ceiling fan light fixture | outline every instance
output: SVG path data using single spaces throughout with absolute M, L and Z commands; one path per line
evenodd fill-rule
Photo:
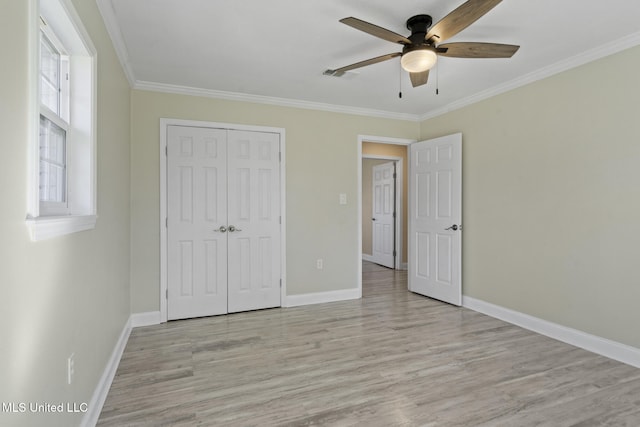
M 434 50 L 427 48 L 423 48 L 421 49 L 415 49 L 404 53 L 401 58 L 401 64 L 403 69 L 411 73 L 420 73 L 431 69 L 437 63 L 437 55 Z

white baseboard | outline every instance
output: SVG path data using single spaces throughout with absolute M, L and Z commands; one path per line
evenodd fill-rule
M 375 263 L 374 259 L 372 255 L 362 253 L 362 260 Z M 400 268 L 400 270 L 408 270 L 408 263 L 401 263 Z
M 135 313 L 131 315 L 131 328 L 147 326 L 156 325 L 161 324 L 161 315 L 160 311 L 156 311 L 152 312 Z
M 287 296 L 282 307 L 290 307 L 324 303 L 358 299 L 362 297 L 361 289 L 356 288 L 352 289 L 304 294 Z
M 580 331 L 509 309 L 467 296 L 463 296 L 463 307 L 479 312 L 555 339 L 612 359 L 640 368 L 640 349 Z
M 132 317 L 130 316 L 125 324 L 112 353 L 108 361 L 104 371 L 95 389 L 90 402 L 89 402 L 87 411 L 84 415 L 81 422 L 81 427 L 92 427 L 96 425 L 118 367 L 120 361 L 128 340 L 131 330 Z

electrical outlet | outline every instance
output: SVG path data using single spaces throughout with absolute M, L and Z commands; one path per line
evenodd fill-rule
M 75 372 L 75 355 L 73 352 L 69 357 L 67 363 L 67 374 L 68 385 L 72 384 Z
M 323 259 L 317 259 L 316 264 L 317 269 L 322 270 L 323 268 Z

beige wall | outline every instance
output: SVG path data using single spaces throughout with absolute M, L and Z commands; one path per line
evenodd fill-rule
M 159 305 L 159 119 L 164 117 L 284 128 L 286 132 L 286 216 L 287 295 L 293 295 L 355 288 L 357 283 L 358 250 L 357 207 L 358 134 L 415 139 L 419 131 L 418 123 L 232 101 L 134 90 L 132 94 L 132 274 L 132 308 L 134 312 L 158 311 Z M 347 193 L 348 205 L 339 205 L 339 193 Z M 317 258 L 324 258 L 324 270 L 316 270 Z
M 366 159 L 366 158 L 362 160 L 362 251 L 363 255 L 373 255 L 372 232 L 373 229 L 371 220 L 373 211 L 373 167 L 388 162 L 388 160 Z
M 3 133 L 1 145 L 4 154 L 0 158 L 0 197 L 2 204 L 0 211 L 0 260 L 0 287 L 2 291 L 0 302 L 0 402 L 36 402 L 40 403 L 89 402 L 130 313 L 129 278 L 129 88 L 102 23 L 95 1 L 73 0 L 98 52 L 98 182 L 98 220 L 96 229 L 39 242 L 31 242 L 26 227 L 27 160 L 29 107 L 28 52 L 28 2 L 24 0 L 3 1 L 0 16 L 0 38 L 3 42 L 3 62 L 0 68 L 0 127 Z M 0 425 L 57 426 L 78 425 L 81 415 L 57 414 L 28 415 L 0 413 Z M 75 352 L 75 382 L 67 386 L 67 357 Z
M 402 208 L 402 262 L 406 264 L 408 257 L 408 224 L 407 220 L 408 208 L 408 170 L 409 166 L 408 159 L 408 151 L 407 146 L 401 145 L 363 142 L 362 148 L 363 155 L 371 155 L 395 157 L 399 157 L 403 159 L 403 169 Z M 363 244 L 364 242 L 364 228 L 366 224 L 364 220 L 364 208 L 363 211 Z M 368 233 L 371 234 L 371 224 L 369 220 Z M 363 246 L 363 253 L 372 253 L 370 252 L 364 252 Z M 363 192 L 363 202 L 365 196 Z M 372 239 L 369 236 L 369 241 Z
M 640 48 L 636 47 L 615 55 L 422 123 L 420 136 L 424 139 L 461 131 L 463 135 L 463 294 L 583 331 L 640 348 L 640 309 L 640 274 L 638 269 L 640 234 L 640 86 L 637 79 L 640 66 Z

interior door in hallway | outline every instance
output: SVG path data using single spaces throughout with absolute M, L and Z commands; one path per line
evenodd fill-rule
M 167 252 L 168 256 L 167 271 L 167 312 L 169 320 L 213 315 L 237 311 L 280 306 L 280 291 L 279 154 L 279 135 L 259 132 L 245 132 L 199 127 L 169 126 L 167 138 Z
M 395 162 L 388 162 L 373 167 L 372 224 L 372 262 L 391 268 L 395 267 L 395 166 Z
M 456 305 L 461 305 L 462 294 L 461 275 L 461 263 L 462 203 L 461 199 L 462 175 L 461 153 L 462 149 L 462 134 L 452 135 L 412 144 L 410 148 L 409 191 L 409 265 L 408 286 L 411 291 Z

